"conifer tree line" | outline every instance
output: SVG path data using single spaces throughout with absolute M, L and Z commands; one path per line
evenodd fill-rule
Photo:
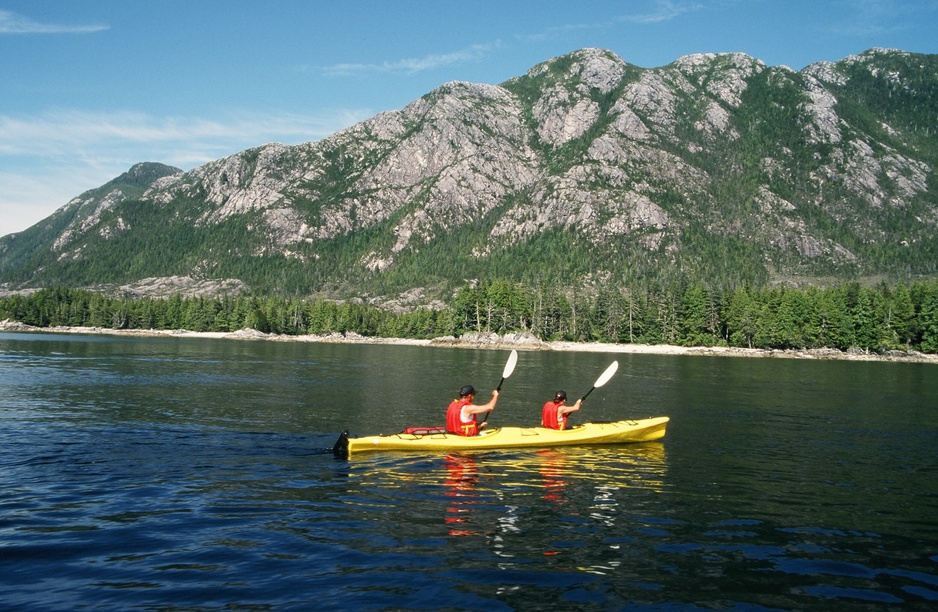
M 461 335 L 472 332 L 524 332 L 546 341 L 602 342 L 786 349 L 818 348 L 938 352 L 938 281 L 870 287 L 851 282 L 829 288 L 741 287 L 727 291 L 715 291 L 700 284 L 638 291 L 616 288 L 604 288 L 591 292 L 502 281 L 472 283 L 457 289 L 447 308 L 395 312 L 359 301 L 308 300 L 278 296 L 134 298 L 115 298 L 80 289 L 50 288 L 28 295 L 13 295 L 0 299 L 0 320 L 11 320 L 38 327 L 79 326 L 121 329 L 184 329 L 194 331 L 231 332 L 248 327 L 265 333 L 292 335 L 352 332 L 371 337 L 429 338 Z

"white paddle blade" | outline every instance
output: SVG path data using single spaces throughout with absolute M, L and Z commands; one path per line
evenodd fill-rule
M 518 359 L 518 355 L 517 351 L 513 349 L 504 368 L 502 378 L 508 378 L 512 373 L 515 368 Z
M 594 385 L 594 387 L 600 387 L 607 383 L 612 377 L 616 372 L 618 368 L 618 361 L 614 361 L 603 373 L 597 380 Z

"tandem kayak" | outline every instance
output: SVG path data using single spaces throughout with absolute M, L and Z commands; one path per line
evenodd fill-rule
M 355 454 L 378 451 L 447 451 L 542 447 L 581 445 L 632 443 L 658 440 L 664 436 L 669 417 L 657 417 L 644 419 L 585 423 L 562 431 L 541 427 L 502 427 L 485 430 L 478 435 L 469 437 L 445 433 L 431 429 L 421 431 L 416 428 L 395 434 L 360 437 L 350 437 L 347 431 L 342 433 L 333 448 L 333 454 L 338 458 L 348 458 Z

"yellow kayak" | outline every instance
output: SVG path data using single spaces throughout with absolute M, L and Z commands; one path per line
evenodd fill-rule
M 476 436 L 468 437 L 445 433 L 402 433 L 361 437 L 349 437 L 348 432 L 343 432 L 333 448 L 334 456 L 345 459 L 357 453 L 380 451 L 452 451 L 509 448 L 544 447 L 578 445 L 632 443 L 658 440 L 664 436 L 669 417 L 656 417 L 646 419 L 588 423 L 575 426 L 565 430 L 555 430 L 542 427 L 505 427 L 488 429 Z

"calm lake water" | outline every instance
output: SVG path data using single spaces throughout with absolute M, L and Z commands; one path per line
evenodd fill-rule
M 581 396 L 614 358 L 621 363 L 616 378 L 590 396 L 575 421 L 671 416 L 668 433 L 661 442 L 621 446 L 423 455 L 377 454 L 336 461 L 329 450 L 342 428 L 360 436 L 442 423 L 445 407 L 462 384 L 474 384 L 484 398 L 498 383 L 508 352 L 444 348 L 0 333 L 0 606 L 6 609 L 291 610 L 932 610 L 938 608 L 938 369 L 935 365 L 523 351 L 490 424 L 536 425 L 541 404 L 559 387 Z

